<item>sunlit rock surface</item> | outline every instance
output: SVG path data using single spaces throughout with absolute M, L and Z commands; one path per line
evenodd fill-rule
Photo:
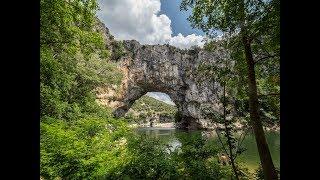
M 162 92 L 168 94 L 177 107 L 181 117 L 178 123 L 176 123 L 177 128 L 186 129 L 194 129 L 205 128 L 211 126 L 211 122 L 207 117 L 208 112 L 213 113 L 222 111 L 222 107 L 218 97 L 222 92 L 222 88 L 218 83 L 199 72 L 199 65 L 210 64 L 220 64 L 219 59 L 223 58 L 226 54 L 222 49 L 215 52 L 208 52 L 199 48 L 188 50 L 182 50 L 169 45 L 142 45 L 138 42 L 134 40 L 128 40 L 123 42 L 126 54 L 119 61 L 119 71 L 123 71 L 124 77 L 120 86 L 120 90 L 117 94 L 108 92 L 114 95 L 106 104 L 111 104 L 114 109 L 114 116 L 121 117 L 126 113 L 135 101 L 148 92 Z M 106 36 L 110 36 L 107 31 Z M 105 90 L 104 95 L 108 94 Z

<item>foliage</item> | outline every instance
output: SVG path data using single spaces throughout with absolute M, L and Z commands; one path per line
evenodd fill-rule
M 82 179 L 86 178 L 93 179 L 104 177 L 106 174 L 113 173 L 126 164 L 126 158 L 131 158 L 121 142 L 121 138 L 128 130 L 124 123 L 116 122 L 112 118 L 106 119 L 95 117 L 87 118 L 89 117 L 78 120 L 77 122 L 70 124 L 64 121 L 51 118 L 45 118 L 40 124 L 41 128 L 40 153 L 41 157 L 40 166 L 40 174 L 47 179 L 52 179 L 58 177 L 76 179 Z M 110 125 L 114 127 L 112 132 L 106 130 L 106 125 Z
M 220 179 L 224 177 L 230 176 L 230 169 L 221 167 L 217 162 L 215 156 L 220 150 L 215 142 L 207 142 L 201 136 L 200 132 L 195 132 L 193 133 L 185 133 L 177 134 L 177 137 L 181 143 L 181 147 L 173 153 L 174 159 L 179 162 L 179 167 L 180 171 L 186 179 L 191 179 L 195 177 L 198 179 Z
M 112 57 L 113 60 L 118 60 L 123 56 L 126 54 L 124 48 L 123 43 L 120 41 L 113 41 L 112 44 L 113 48 Z
M 158 139 L 144 135 L 145 136 L 140 136 L 132 138 L 128 141 L 128 148 L 133 157 L 131 162 L 124 168 L 122 172 L 121 177 L 126 177 L 129 179 L 178 179 L 179 175 L 175 167 L 176 165 L 164 147 L 165 147 L 164 143 Z
M 231 172 L 229 167 L 223 167 L 218 164 L 214 156 L 218 150 L 216 144 L 213 142 L 206 143 L 199 133 L 182 133 L 176 137 L 180 140 L 182 144 L 179 148 L 172 150 L 172 147 L 168 144 L 154 137 L 143 135 L 136 137 L 133 136 L 128 142 L 128 149 L 132 156 L 132 160 L 122 171 L 121 176 L 112 177 L 116 179 L 223 179 L 231 176 Z
M 55 118 L 68 120 L 79 118 L 81 113 L 92 112 L 94 107 L 93 103 L 95 99 L 92 91 L 96 86 L 104 84 L 119 84 L 122 78 L 121 74 L 117 71 L 116 64 L 108 62 L 109 54 L 105 48 L 103 39 L 100 32 L 92 31 L 97 19 L 94 17 L 97 6 L 96 1 L 74 1 L 70 2 L 64 1 L 55 1 L 41 0 L 41 14 L 40 25 L 41 29 L 40 56 L 40 101 L 41 117 L 48 115 Z
M 264 176 L 261 164 L 260 164 L 258 168 L 256 169 L 255 174 L 255 179 L 260 180 L 264 180 L 265 179 Z M 278 172 L 279 180 L 280 178 L 280 169 L 278 168 L 276 168 L 277 174 Z
M 41 176 L 47 179 L 61 178 L 72 179 L 94 179 L 102 177 L 117 170 L 127 162 L 125 158 L 130 158 L 119 141 L 131 132 L 123 122 L 112 118 L 110 111 L 99 106 L 95 101 L 95 95 L 93 91 L 98 85 L 119 84 L 122 76 L 117 70 L 115 63 L 109 62 L 110 53 L 105 47 L 101 32 L 93 30 L 96 23 L 95 14 L 98 5 L 95 0 L 84 1 L 80 0 L 73 1 L 41 0 L 40 23 L 40 95 L 40 151 Z M 106 126 L 112 128 L 106 130 Z

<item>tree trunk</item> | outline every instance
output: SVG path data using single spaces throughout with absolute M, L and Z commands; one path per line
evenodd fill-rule
M 259 116 L 259 109 L 257 90 L 255 74 L 254 66 L 254 62 L 251 49 L 251 43 L 245 35 L 244 35 L 242 39 L 244 45 L 245 55 L 248 71 L 248 78 L 249 96 L 249 100 L 250 118 L 255 137 L 258 150 L 260 159 L 264 174 L 265 179 L 268 180 L 276 180 L 278 179 L 271 156 L 265 136 L 263 128 L 262 123 Z
M 223 103 L 223 110 L 224 108 L 223 112 L 224 122 L 226 135 L 227 137 L 227 141 L 229 149 L 229 153 L 230 157 L 229 158 L 231 162 L 232 168 L 234 172 L 236 179 L 236 180 L 240 180 L 239 179 L 238 173 L 234 162 L 235 159 L 233 155 L 232 146 L 230 138 L 230 131 L 229 127 L 230 123 L 227 123 L 226 116 L 226 99 L 225 84 L 223 87 L 223 98 L 224 96 Z

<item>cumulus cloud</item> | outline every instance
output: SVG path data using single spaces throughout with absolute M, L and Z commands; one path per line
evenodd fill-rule
M 98 13 L 98 17 L 106 24 L 110 31 L 115 37 L 116 39 L 123 40 L 129 40 L 134 39 L 138 41 L 142 44 L 169 44 L 183 49 L 188 48 L 195 45 L 202 47 L 204 43 L 202 41 L 204 37 L 193 34 L 186 36 L 181 35 L 183 34 L 178 34 L 178 36 L 172 36 L 171 24 L 171 20 L 164 14 L 159 14 L 160 12 L 161 3 L 160 0 L 99 0 L 100 9 L 101 9 Z
M 189 36 L 184 36 L 180 33 L 179 32 L 178 36 L 175 36 L 170 39 L 169 44 L 173 45 L 174 46 L 178 47 L 182 49 L 188 48 L 195 45 L 201 47 L 203 47 L 204 43 L 203 41 L 203 37 L 199 35 L 198 36 L 194 34 L 188 35 Z

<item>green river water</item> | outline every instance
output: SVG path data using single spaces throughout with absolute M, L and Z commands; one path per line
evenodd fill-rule
M 239 156 L 238 156 L 236 161 L 241 162 L 251 171 L 253 171 L 258 168 L 260 160 L 259 157 L 255 140 L 253 133 L 247 133 L 243 141 L 243 147 L 247 149 Z M 154 128 L 149 127 L 145 128 L 137 128 L 137 132 L 140 134 L 145 134 L 149 136 L 153 136 L 159 138 L 163 140 L 169 144 L 174 148 L 179 148 L 181 145 L 181 143 L 177 137 L 177 135 L 181 134 L 182 132 L 173 128 Z M 271 155 L 275 166 L 280 167 L 280 132 L 265 132 Z M 217 145 L 220 145 L 217 135 L 214 131 L 195 131 L 190 133 L 200 133 L 205 134 L 204 132 L 210 133 L 210 136 L 205 136 L 211 140 L 216 141 Z M 238 132 L 239 135 L 243 132 Z

